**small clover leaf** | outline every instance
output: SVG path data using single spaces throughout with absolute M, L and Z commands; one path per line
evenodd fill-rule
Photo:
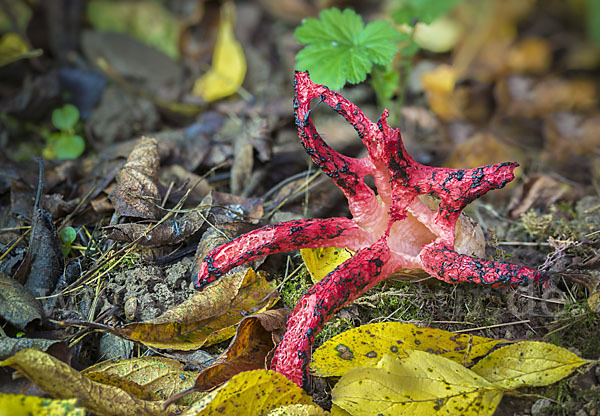
M 373 64 L 384 65 L 392 60 L 398 49 L 397 42 L 399 38 L 399 32 L 387 22 L 377 21 L 370 23 L 365 26 L 360 16 L 350 9 L 342 11 L 336 8 L 322 10 L 318 19 L 312 18 L 307 19 L 295 30 L 295 36 L 300 43 L 308 45 L 296 55 L 298 70 L 308 70 L 315 81 L 327 85 L 332 89 L 340 89 L 346 82 L 357 83 L 365 80 L 367 75 L 371 72 Z
M 56 109 L 52 112 L 52 122 L 54 126 L 58 129 L 62 131 L 67 131 L 72 130 L 79 119 L 79 113 L 78 108 L 71 104 L 65 104 L 62 108 Z
M 80 156 L 84 152 L 85 148 L 85 142 L 83 138 L 79 135 L 75 135 L 63 134 L 54 144 L 54 148 L 55 154 L 57 159 L 74 159 Z

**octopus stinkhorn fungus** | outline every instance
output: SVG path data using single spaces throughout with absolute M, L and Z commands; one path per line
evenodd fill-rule
M 358 107 L 327 87 L 313 83 L 307 73 L 299 72 L 294 76 L 296 93 L 294 104 L 296 123 L 303 146 L 314 162 L 333 180 L 346 196 L 352 218 L 305 219 L 269 225 L 243 235 L 213 250 L 202 262 L 196 286 L 200 289 L 219 278 L 234 267 L 268 254 L 297 250 L 302 248 L 345 247 L 357 253 L 308 290 L 299 302 L 288 321 L 284 338 L 278 346 L 271 364 L 272 369 L 281 373 L 300 386 L 308 387 L 309 377 L 308 371 L 312 344 L 316 335 L 335 312 L 399 269 L 422 269 L 432 276 L 448 283 L 471 282 L 490 286 L 521 285 L 544 278 L 542 274 L 526 267 L 472 257 L 455 251 L 455 226 L 464 206 L 490 190 L 501 188 L 514 178 L 513 171 L 517 163 L 503 163 L 471 169 L 455 169 L 431 167 L 419 164 L 408 155 L 403 145 L 399 130 L 391 128 L 386 121 L 388 114 L 387 109 L 376 123 L 368 119 Z M 310 101 L 317 98 L 331 107 L 352 125 L 368 150 L 368 156 L 358 159 L 339 154 L 326 144 L 313 125 L 310 114 Z M 439 198 L 439 208 L 432 211 L 418 195 L 433 194 Z M 372 175 L 378 195 L 365 183 L 365 175 Z

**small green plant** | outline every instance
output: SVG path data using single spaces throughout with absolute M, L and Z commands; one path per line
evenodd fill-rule
M 401 30 L 396 29 L 388 22 L 379 19 L 364 26 L 363 18 L 350 9 L 342 11 L 336 8 L 326 9 L 321 12 L 318 19 L 313 18 L 305 19 L 295 32 L 295 36 L 299 43 L 306 45 L 296 56 L 298 70 L 308 70 L 314 82 L 325 85 L 334 90 L 340 89 L 347 83 L 359 83 L 365 80 L 367 75 L 371 74 L 371 85 L 381 106 L 391 107 L 391 100 L 401 86 L 397 104 L 402 104 L 407 80 L 412 68 L 413 58 L 421 47 L 414 36 L 416 23 L 430 24 L 445 14 L 454 6 L 462 0 L 401 0 L 391 17 Z
M 61 108 L 55 109 L 52 113 L 52 124 L 58 131 L 46 135 L 47 144 L 42 153 L 45 158 L 50 159 L 74 159 L 80 156 L 85 149 L 85 144 L 84 140 L 76 131 L 77 124 L 79 120 L 79 111 L 73 104 L 66 104 Z
M 61 250 L 64 256 L 66 256 L 70 253 L 72 245 L 75 240 L 77 235 L 75 229 L 72 227 L 65 227 L 60 231 L 59 235 L 62 242 Z
M 335 90 L 342 88 L 346 82 L 357 83 L 364 81 L 371 71 L 374 64 L 383 66 L 391 62 L 398 49 L 399 32 L 387 22 L 377 21 L 364 25 L 362 17 L 350 9 L 342 11 L 336 8 L 322 10 L 318 19 L 313 18 L 305 19 L 295 32 L 295 36 L 300 43 L 308 45 L 296 55 L 298 70 L 308 70 L 314 82 L 326 85 Z

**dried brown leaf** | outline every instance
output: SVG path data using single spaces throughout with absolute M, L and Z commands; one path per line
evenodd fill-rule
M 227 350 L 223 352 L 211 366 L 203 370 L 197 377 L 195 386 L 198 390 L 205 391 L 221 385 L 240 372 L 266 368 L 268 354 L 274 349 L 276 343 L 285 331 L 286 322 L 291 310 L 287 309 L 278 309 L 264 312 L 244 319 L 239 325 L 235 336 Z
M 0 315 L 7 321 L 19 329 L 23 329 L 31 322 L 35 320 L 41 321 L 42 316 L 42 310 L 39 303 L 27 288 L 24 287 L 15 280 L 3 273 L 0 273 Z
M 157 206 L 160 202 L 160 196 L 157 185 L 158 181 L 159 157 L 157 141 L 153 138 L 143 137 L 137 141 L 135 146 L 128 158 L 126 163 L 116 175 L 117 187 L 110 197 L 115 209 L 116 214 L 120 217 L 131 217 L 147 219 L 157 219 L 159 215 Z
M 275 304 L 279 298 L 272 282 L 267 282 L 263 275 L 256 273 L 251 269 L 243 269 L 224 279 L 220 280 L 176 307 L 169 310 L 159 317 L 145 322 L 129 324 L 122 328 L 113 328 L 114 332 L 129 339 L 157 348 L 163 348 L 185 350 L 197 349 L 206 344 L 210 345 L 227 339 L 234 335 L 235 327 L 246 315 L 265 310 Z
M 0 362 L 0 366 L 11 366 L 45 391 L 55 398 L 63 399 L 78 398 L 80 404 L 93 413 L 103 415 L 125 416 L 142 414 L 147 415 L 174 415 L 182 412 L 179 406 L 172 405 L 166 409 L 162 409 L 162 403 L 155 401 L 147 401 L 136 398 L 120 388 L 99 383 L 90 380 L 71 367 L 48 354 L 34 349 L 28 349 L 19 352 L 8 359 Z

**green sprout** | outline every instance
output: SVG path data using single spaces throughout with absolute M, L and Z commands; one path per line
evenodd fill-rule
M 83 138 L 75 132 L 80 117 L 78 109 L 73 104 L 66 104 L 61 108 L 55 109 L 52 113 L 52 123 L 58 131 L 50 134 L 46 136 L 47 144 L 42 153 L 45 158 L 50 159 L 74 159 L 80 156 L 85 149 L 85 143 Z
M 75 229 L 72 227 L 65 227 L 60 231 L 59 236 L 62 242 L 61 250 L 64 256 L 66 256 L 70 253 L 72 245 L 75 240 L 77 235 Z

